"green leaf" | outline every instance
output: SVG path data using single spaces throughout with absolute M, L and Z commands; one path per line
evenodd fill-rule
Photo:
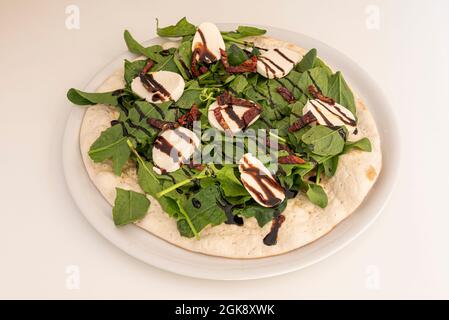
M 124 30 L 124 39 L 128 48 L 129 51 L 133 53 L 143 55 L 150 58 L 156 62 L 159 63 L 164 57 L 158 53 L 164 49 L 159 45 L 154 45 L 146 48 L 144 47 L 132 37 L 128 30 Z
M 174 56 L 174 61 L 179 71 L 183 77 L 183 78 L 187 80 L 190 79 L 190 72 L 191 60 L 192 52 L 191 48 L 192 44 L 192 41 L 183 41 L 177 50 Z
M 127 60 L 125 60 L 124 69 L 124 78 L 127 84 L 130 85 L 133 79 L 136 78 L 145 66 L 147 61 L 143 60 L 138 60 L 131 62 Z
M 178 220 L 177 226 L 182 236 L 189 237 L 195 236 L 195 233 L 200 233 L 202 229 L 209 225 L 218 225 L 226 221 L 226 217 L 222 209 L 219 208 L 216 203 L 217 199 L 220 195 L 218 187 L 214 184 L 209 184 L 209 185 L 200 189 L 197 193 L 193 194 L 190 198 L 184 197 L 184 199 L 178 201 L 179 207 L 187 217 L 183 219 Z
M 248 56 L 241 48 L 234 44 L 233 44 L 227 49 L 228 59 L 229 63 L 234 66 L 240 65 L 241 64 L 248 59 Z
M 271 208 L 263 207 L 257 204 L 250 204 L 242 208 L 236 208 L 233 210 L 233 214 L 236 215 L 247 218 L 254 217 L 257 221 L 259 226 L 262 227 L 271 221 L 272 221 L 275 215 L 281 213 L 286 209 L 287 201 L 282 202 L 277 208 Z
M 326 193 L 323 188 L 319 185 L 313 183 L 309 183 L 308 185 L 308 189 L 306 193 L 307 196 L 310 201 L 315 204 L 322 208 L 325 208 L 328 204 L 328 198 Z
M 248 82 L 245 77 L 246 76 L 240 75 L 239 75 L 230 83 L 229 87 L 235 92 L 238 93 L 242 93 L 248 84 Z
M 193 104 L 195 104 L 199 105 L 201 102 L 200 98 L 201 90 L 202 90 L 199 85 L 197 81 L 195 81 L 185 90 L 184 90 L 183 94 L 180 99 L 176 102 L 176 105 L 180 108 L 185 109 L 189 109 L 191 108 Z
M 354 149 L 358 149 L 366 152 L 370 152 L 372 151 L 372 147 L 369 139 L 365 137 L 357 141 L 352 142 L 348 142 L 346 143 L 344 148 L 343 153 L 347 153 Z
M 356 116 L 356 109 L 355 102 L 353 94 L 342 75 L 339 71 L 332 75 L 329 81 L 329 89 L 327 93 L 327 96 L 334 98 L 336 102 L 340 104 L 348 109 Z
M 130 150 L 126 142 L 127 138 L 123 136 L 123 130 L 122 125 L 117 124 L 117 125 L 112 126 L 101 133 L 100 137 L 92 144 L 89 150 L 89 155 L 91 159 L 95 162 L 102 162 L 108 159 L 112 159 L 112 164 L 113 170 L 116 175 L 120 175 L 121 172 L 124 165 L 127 161 L 130 154 Z
M 262 35 L 266 33 L 266 30 L 254 27 L 248 26 L 239 26 L 236 31 L 227 32 L 223 32 L 223 34 L 229 37 L 236 39 L 240 39 L 245 37 L 254 36 L 258 36 Z
M 301 139 L 305 144 L 309 145 L 310 150 L 314 153 L 318 155 L 325 156 L 329 156 L 336 155 L 342 152 L 345 144 L 344 140 L 339 133 L 338 130 L 334 130 L 324 126 L 319 125 L 311 128 L 305 133 L 302 135 Z
M 337 169 L 339 160 L 339 156 L 334 156 L 322 162 L 322 165 L 324 169 L 324 172 L 327 177 L 331 177 L 334 176 Z
M 190 35 L 194 35 L 196 31 L 196 27 L 194 25 L 187 21 L 186 17 L 184 17 L 175 24 L 177 25 L 173 25 L 162 28 L 159 28 L 158 21 L 157 19 L 157 35 L 161 37 L 181 37 Z
M 315 60 L 317 56 L 317 51 L 314 47 L 313 49 L 309 50 L 299 63 L 295 66 L 296 71 L 300 72 L 304 72 L 308 70 L 313 68 L 315 63 Z
M 242 184 L 239 179 L 235 176 L 234 167 L 229 165 L 225 165 L 222 169 L 216 171 L 215 175 L 220 183 L 221 188 L 223 189 L 224 193 L 227 197 L 236 197 L 247 196 L 249 195 L 247 191 Z
M 150 205 L 150 201 L 146 197 L 144 194 L 138 193 L 133 191 L 116 188 L 116 192 L 117 192 L 113 209 L 113 218 L 115 225 L 119 226 L 128 224 L 136 221 L 141 219 L 145 216 Z
M 114 95 L 114 91 L 110 92 L 96 93 L 89 93 L 85 92 L 72 88 L 67 91 L 67 98 L 73 103 L 77 105 L 89 105 L 102 104 L 116 106 L 118 105 L 118 101 L 116 96 Z

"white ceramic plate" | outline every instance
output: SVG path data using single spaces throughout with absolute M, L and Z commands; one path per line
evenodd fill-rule
M 349 83 L 370 109 L 376 121 L 381 136 L 383 159 L 383 167 L 376 183 L 360 207 L 351 215 L 325 236 L 306 246 L 280 256 L 249 260 L 240 260 L 214 257 L 188 251 L 173 245 L 133 225 L 117 228 L 112 223 L 111 207 L 96 188 L 89 178 L 81 157 L 79 143 L 79 132 L 85 109 L 81 107 L 74 107 L 68 120 L 63 143 L 63 162 L 67 184 L 77 205 L 90 223 L 106 238 L 127 253 L 153 266 L 176 273 L 200 278 L 228 280 L 261 278 L 282 274 L 301 269 L 317 262 L 338 251 L 363 232 L 381 212 L 393 188 L 399 165 L 399 151 L 397 126 L 390 106 L 380 90 L 368 74 L 351 60 L 336 50 L 318 41 L 301 34 L 276 28 L 260 26 L 268 30 L 270 36 L 297 44 L 306 49 L 317 48 L 318 54 L 336 70 L 341 70 Z M 84 89 L 89 92 L 94 91 L 109 75 L 122 66 L 124 60 L 133 58 L 132 54 L 124 53 L 109 64 L 94 77 Z M 238 24 L 217 24 L 221 30 L 234 30 Z M 155 38 L 146 44 L 161 43 L 161 39 Z

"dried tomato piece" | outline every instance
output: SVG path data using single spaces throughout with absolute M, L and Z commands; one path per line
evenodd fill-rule
M 293 154 L 289 154 L 291 155 L 282 156 L 278 158 L 278 162 L 281 164 L 304 164 L 305 162 L 305 160 Z
M 281 86 L 276 89 L 276 90 L 284 99 L 285 100 L 290 104 L 296 102 L 296 100 L 294 96 L 286 87 L 282 86 Z
M 301 117 L 294 122 L 288 129 L 289 132 L 293 132 L 297 131 L 311 123 L 317 120 L 315 116 L 309 111 Z
M 335 104 L 335 100 L 329 97 L 324 96 L 314 85 L 309 85 L 308 88 L 308 90 L 312 96 L 316 99 L 320 100 L 331 105 L 333 105 Z
M 194 121 L 196 121 L 200 119 L 202 113 L 201 113 L 198 108 L 194 103 L 191 108 L 188 112 L 177 119 L 177 122 L 182 126 L 187 127 L 191 127 Z
M 152 59 L 149 58 L 146 60 L 146 64 L 142 70 L 143 75 L 144 74 L 148 73 L 149 70 L 153 67 L 155 63 Z
M 173 129 L 177 128 L 179 125 L 178 123 L 174 122 L 166 121 L 154 118 L 148 118 L 147 121 L 148 124 L 155 128 L 160 130 Z
M 235 66 L 231 66 L 228 61 L 227 51 L 220 49 L 222 63 L 225 69 L 228 73 L 239 73 L 250 72 L 254 72 L 256 71 L 257 61 L 257 57 L 253 56 L 240 64 L 241 65 Z

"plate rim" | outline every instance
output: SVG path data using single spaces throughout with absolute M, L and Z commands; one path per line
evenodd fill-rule
M 291 272 L 305 268 L 325 259 L 344 248 L 370 227 L 383 211 L 389 200 L 397 180 L 400 163 L 400 137 L 395 114 L 387 99 L 377 84 L 364 69 L 344 54 L 320 41 L 300 33 L 270 26 L 252 25 L 267 29 L 267 34 L 275 38 L 301 44 L 304 49 L 315 47 L 326 62 L 330 60 L 338 63 L 329 63 L 336 71 L 341 64 L 347 65 L 343 73 L 358 96 L 366 97 L 361 92 L 372 91 L 370 100 L 377 100 L 383 111 L 374 110 L 369 102 L 363 98 L 375 119 L 381 137 L 382 169 L 376 182 L 360 206 L 349 217 L 337 224 L 333 230 L 308 245 L 280 255 L 255 259 L 233 259 L 210 256 L 189 251 L 175 246 L 134 225 L 118 229 L 111 223 L 110 214 L 111 207 L 106 201 L 90 179 L 84 166 L 79 145 L 79 131 L 85 108 L 71 105 L 72 109 L 66 123 L 63 140 L 62 157 L 65 180 L 72 197 L 80 211 L 89 222 L 100 234 L 126 253 L 144 262 L 160 269 L 187 276 L 204 279 L 225 280 L 246 280 L 270 277 Z M 125 58 L 132 59 L 134 55 L 126 51 L 113 59 L 96 73 L 84 88 L 85 91 L 94 90 L 113 72 L 122 65 Z M 359 227 L 353 230 L 348 225 L 359 210 L 368 210 L 369 215 Z M 129 240 L 142 238 L 142 232 L 146 234 L 146 238 L 151 239 L 151 243 L 159 245 L 150 252 L 139 243 L 135 243 Z M 109 207 L 109 223 L 113 228 L 105 224 L 104 217 L 87 205 L 87 201 L 98 206 L 94 209 L 103 211 Z M 343 228 L 343 236 L 328 243 L 321 249 L 319 245 L 337 230 Z M 95 188 L 95 193 L 87 194 L 79 189 L 87 176 L 89 188 Z M 231 30 L 237 27 L 239 23 L 216 23 L 221 30 Z M 377 198 L 378 203 L 371 204 L 372 209 L 361 208 L 372 197 Z M 161 38 L 156 37 L 144 43 L 151 44 L 164 42 Z M 377 121 L 382 112 L 388 115 L 386 123 Z M 301 251 L 306 250 L 312 253 L 301 258 Z M 366 82 L 368 88 L 364 89 L 359 87 L 362 82 Z M 318 254 L 314 251 L 314 247 L 324 252 Z M 207 263 L 213 264 L 215 268 L 208 267 Z M 223 268 L 216 268 L 218 264 L 223 264 Z M 165 252 L 169 252 L 173 256 L 167 256 Z M 384 139 L 387 133 L 390 139 Z

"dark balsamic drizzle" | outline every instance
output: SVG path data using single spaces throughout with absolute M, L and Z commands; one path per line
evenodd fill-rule
M 196 208 L 198 209 L 201 208 L 201 204 L 202 205 L 200 201 L 198 199 L 194 198 L 192 198 L 192 205 Z
M 251 185 L 247 183 L 242 179 L 242 182 L 247 190 L 251 191 L 258 200 L 260 202 L 264 204 L 269 207 L 273 207 L 277 205 L 281 202 L 281 199 L 277 198 L 273 191 L 273 190 L 284 191 L 283 189 L 275 179 L 273 176 L 263 173 L 260 169 L 249 163 L 247 159 L 243 158 L 244 163 L 243 166 L 243 171 L 247 174 L 251 176 L 263 192 L 259 191 Z
M 223 196 L 221 196 L 221 199 L 217 199 L 216 203 L 224 212 L 226 216 L 226 219 L 225 224 L 234 224 L 239 226 L 243 226 L 244 223 L 243 218 L 233 214 L 233 210 L 234 206 L 229 203 L 229 202 L 225 200 Z
M 141 73 L 139 76 L 141 81 L 143 85 L 150 93 L 154 93 L 153 97 L 153 101 L 163 100 L 165 96 L 170 101 L 171 97 L 170 93 L 166 90 L 162 84 L 155 80 L 152 74 L 145 74 Z
M 322 92 L 322 91 L 315 80 L 312 76 L 310 70 L 307 70 L 307 72 L 309 76 L 312 81 L 313 84 L 317 89 L 321 94 Z
M 264 237 L 263 242 L 265 245 L 269 246 L 276 245 L 277 241 L 278 233 L 281 226 L 285 220 L 285 217 L 278 212 L 280 211 L 276 211 L 273 218 L 270 232 Z
M 286 60 L 294 65 L 295 65 L 295 62 L 293 61 L 289 58 L 277 48 L 276 48 L 273 50 Z
M 172 158 L 174 162 L 178 162 L 179 161 L 180 153 L 169 141 L 162 136 L 158 136 L 154 143 L 154 147 Z
M 151 103 L 152 107 L 154 107 L 157 112 L 161 115 L 162 119 L 166 118 L 165 117 L 165 114 L 163 110 L 157 105 L 153 103 Z
M 122 128 L 123 133 L 122 133 L 124 137 L 130 137 L 136 140 L 138 139 L 133 135 L 129 133 L 124 122 L 122 121 L 116 120 L 112 120 L 111 122 L 111 126 L 118 125 L 120 125 Z
M 143 132 L 151 138 L 153 135 L 149 130 L 144 127 L 143 127 L 139 125 L 134 124 L 130 119 L 127 119 L 126 122 L 131 128 L 139 130 Z
M 134 107 L 135 109 L 139 115 L 139 120 L 142 121 L 146 116 L 145 114 L 138 105 L 139 104 L 134 104 Z
M 334 115 L 340 119 L 343 123 L 351 126 L 355 126 L 356 124 L 356 122 L 352 119 L 346 116 L 337 105 L 334 105 L 331 107 L 337 110 L 337 112 L 335 112 L 327 107 L 327 105 L 318 100 L 315 101 L 318 103 L 327 110 Z M 315 109 L 317 109 L 315 105 L 314 104 Z

